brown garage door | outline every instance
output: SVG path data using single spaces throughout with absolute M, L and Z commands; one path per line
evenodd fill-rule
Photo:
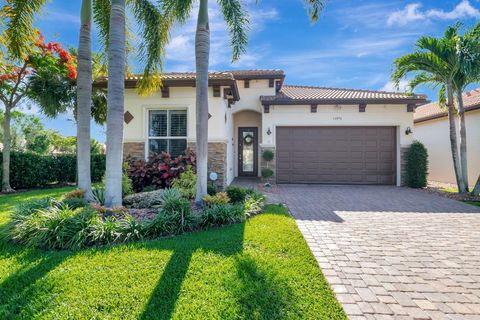
M 278 127 L 276 131 L 277 167 L 277 183 L 319 183 L 342 184 L 396 184 L 396 127 Z

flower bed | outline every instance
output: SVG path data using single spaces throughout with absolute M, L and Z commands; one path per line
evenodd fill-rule
M 219 193 L 209 197 L 206 207 L 200 210 L 194 206 L 192 200 L 186 197 L 184 191 L 174 188 L 132 195 L 126 198 L 125 207 L 109 209 L 97 203 L 89 204 L 84 201 L 82 192 L 70 192 L 61 199 L 45 198 L 23 203 L 16 208 L 6 234 L 9 239 L 27 246 L 48 249 L 76 249 L 94 246 L 135 241 L 175 235 L 190 231 L 211 228 L 240 222 L 261 212 L 264 206 L 265 200 L 263 195 L 253 190 L 239 187 L 229 187 L 226 193 Z M 234 196 L 233 201 L 228 195 Z

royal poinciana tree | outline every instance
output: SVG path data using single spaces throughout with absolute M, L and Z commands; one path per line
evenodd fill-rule
M 207 192 L 208 158 L 208 88 L 210 45 L 210 39 L 209 16 L 208 10 L 209 0 L 199 0 L 197 24 L 195 43 L 196 73 L 196 143 L 197 165 L 197 178 L 196 203 L 201 204 Z M 249 27 L 248 13 L 242 5 L 242 0 L 216 0 L 223 15 L 231 36 L 232 58 L 232 62 L 237 61 L 246 50 L 248 42 L 247 34 Z M 163 7 L 167 15 L 172 15 L 177 21 L 184 22 L 191 14 L 195 0 L 162 0 Z M 308 14 L 311 19 L 314 23 L 318 18 L 319 13 L 324 7 L 325 0 L 305 0 Z
M 11 139 L 10 132 L 11 112 L 27 100 L 33 101 L 39 105 L 43 113 L 49 116 L 53 116 L 66 110 L 68 106 L 68 92 L 71 88 L 70 82 L 74 81 L 77 75 L 75 58 L 58 43 L 52 43 L 45 44 L 42 35 L 38 33 L 31 40 L 27 54 L 17 59 L 9 53 L 6 47 L 2 47 L 2 52 L 0 64 L 0 99 L 4 107 L 3 131 L 4 135 L 3 143 L 2 192 L 12 192 L 9 179 L 10 167 Z

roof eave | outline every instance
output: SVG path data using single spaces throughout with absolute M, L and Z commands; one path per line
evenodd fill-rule
M 420 123 L 433 120 L 440 119 L 446 117 L 448 117 L 448 113 L 446 112 L 442 113 L 441 113 L 423 117 L 415 119 L 414 118 L 414 123 Z M 465 112 L 473 111 L 476 110 L 480 110 L 480 103 L 479 105 L 475 105 L 467 107 L 465 107 Z
M 239 101 L 240 97 L 238 87 L 236 81 L 233 79 L 209 79 L 208 86 L 227 86 L 231 87 L 234 97 L 234 101 Z M 196 87 L 196 79 L 182 79 L 174 80 L 170 79 L 162 80 L 162 85 L 166 87 Z M 137 88 L 138 80 L 126 79 L 125 82 L 125 89 L 133 89 Z M 101 80 L 93 82 L 93 86 L 99 88 L 108 88 L 108 80 Z
M 271 100 L 264 97 L 260 97 L 261 103 L 264 105 L 307 105 L 311 104 L 324 105 L 340 104 L 349 105 L 354 105 L 363 103 L 372 104 L 413 104 L 417 106 L 425 104 L 427 100 L 423 98 L 416 98 L 394 99 L 328 99 L 275 99 Z

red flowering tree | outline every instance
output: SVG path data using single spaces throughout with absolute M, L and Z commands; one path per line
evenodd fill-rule
M 16 108 L 27 99 L 36 103 L 46 115 L 53 117 L 60 113 L 65 112 L 74 100 L 76 72 L 76 59 L 58 43 L 45 43 L 42 35 L 38 31 L 36 36 L 31 42 L 29 52 L 20 59 L 16 59 L 9 55 L 5 47 L 1 46 L 0 59 L 0 100 L 3 104 L 5 109 L 3 124 L 4 139 L 3 143 L 2 192 L 13 192 L 9 180 L 11 143 L 10 126 L 12 110 Z

